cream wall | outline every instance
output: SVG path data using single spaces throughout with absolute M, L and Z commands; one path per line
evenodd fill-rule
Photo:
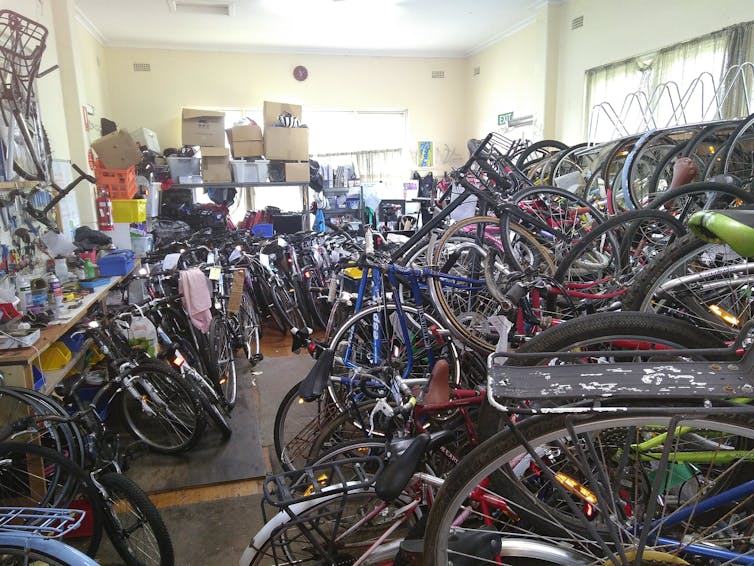
M 104 47 L 88 30 L 78 18 L 74 28 L 74 38 L 81 72 L 80 79 L 83 103 L 90 105 L 94 108 L 94 116 L 90 116 L 90 129 L 89 133 L 90 141 L 99 137 L 99 118 L 108 117 L 110 113 L 106 79 L 104 71 L 106 64 L 106 51 Z
M 555 101 L 556 112 L 554 129 L 555 135 L 567 143 L 577 143 L 585 140 L 584 96 L 585 92 L 584 74 L 587 69 L 645 53 L 705 34 L 733 24 L 754 19 L 754 0 L 569 0 L 560 7 L 559 32 L 558 80 L 547 92 L 548 99 Z M 571 19 L 584 15 L 584 24 L 582 28 L 570 31 Z
M 60 71 L 56 70 L 37 81 L 37 87 L 42 119 L 49 139 L 54 158 L 61 159 L 70 159 L 65 113 L 63 109 Z M 57 64 L 58 60 L 51 4 L 51 0 L 44 0 L 40 2 L 25 0 L 3 0 L 1 8 L 12 10 L 45 26 L 49 33 L 41 67 L 43 71 Z
M 487 48 L 466 59 L 467 73 L 465 81 L 468 86 L 465 104 L 467 112 L 455 118 L 465 121 L 467 128 L 467 137 L 479 138 L 498 128 L 496 115 L 512 111 L 515 117 L 533 115 L 538 123 L 535 127 L 542 128 L 545 105 L 546 52 L 543 48 L 547 37 L 547 10 L 541 7 L 534 15 L 532 20 L 520 29 L 509 34 Z M 475 67 L 479 67 L 479 75 L 473 76 Z
M 181 107 L 261 108 L 265 99 L 303 104 L 305 121 L 307 109 L 329 110 L 344 109 L 391 109 L 408 110 L 407 147 L 415 149 L 418 140 L 432 140 L 438 150 L 435 171 L 441 172 L 461 163 L 465 154 L 465 122 L 459 118 L 468 106 L 463 82 L 466 68 L 464 59 L 401 58 L 240 53 L 146 49 L 108 48 L 106 53 L 108 93 L 110 116 L 123 128 L 147 127 L 155 131 L 162 147 L 180 146 Z M 296 65 L 305 65 L 310 73 L 307 81 L 299 82 L 293 78 L 292 71 Z M 443 163 L 445 145 L 458 156 L 452 163 Z M 150 63 L 151 72 L 134 72 L 132 63 Z M 445 79 L 431 79 L 431 73 L 438 70 L 445 71 Z

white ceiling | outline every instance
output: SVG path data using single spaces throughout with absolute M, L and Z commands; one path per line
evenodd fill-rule
M 174 13 L 169 8 L 170 0 L 75 0 L 79 17 L 106 45 L 115 46 L 272 52 L 373 54 L 385 55 L 453 57 L 466 56 L 531 21 L 535 9 L 550 0 L 224 0 L 232 5 L 233 15 Z M 192 3 L 224 2 L 222 0 L 183 0 Z

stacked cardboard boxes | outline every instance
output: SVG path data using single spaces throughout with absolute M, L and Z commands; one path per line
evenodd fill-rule
M 198 109 L 184 108 L 182 114 L 182 145 L 200 146 L 202 157 L 202 178 L 205 183 L 222 183 L 231 181 L 231 176 L 229 162 L 229 153 L 225 145 L 225 130 L 224 126 L 225 116 L 224 112 Z
M 299 123 L 303 123 L 302 116 L 302 109 L 301 105 L 265 101 L 263 107 L 264 127 L 264 154 L 267 159 L 285 161 L 285 180 L 291 182 L 309 182 L 309 130 L 305 127 L 284 127 L 279 125 L 278 118 L 287 112 L 298 119 Z

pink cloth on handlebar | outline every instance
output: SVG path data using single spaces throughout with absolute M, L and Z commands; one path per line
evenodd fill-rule
M 210 310 L 211 306 L 211 296 L 208 284 L 208 280 L 204 273 L 198 268 L 193 268 L 180 271 L 178 291 L 183 295 L 183 305 L 193 324 L 196 328 L 205 333 L 209 331 L 210 324 L 212 317 Z

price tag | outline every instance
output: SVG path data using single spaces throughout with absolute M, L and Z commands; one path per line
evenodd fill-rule
M 215 281 L 219 280 L 222 272 L 221 268 L 217 267 L 212 267 L 210 270 L 209 275 L 209 279 Z

